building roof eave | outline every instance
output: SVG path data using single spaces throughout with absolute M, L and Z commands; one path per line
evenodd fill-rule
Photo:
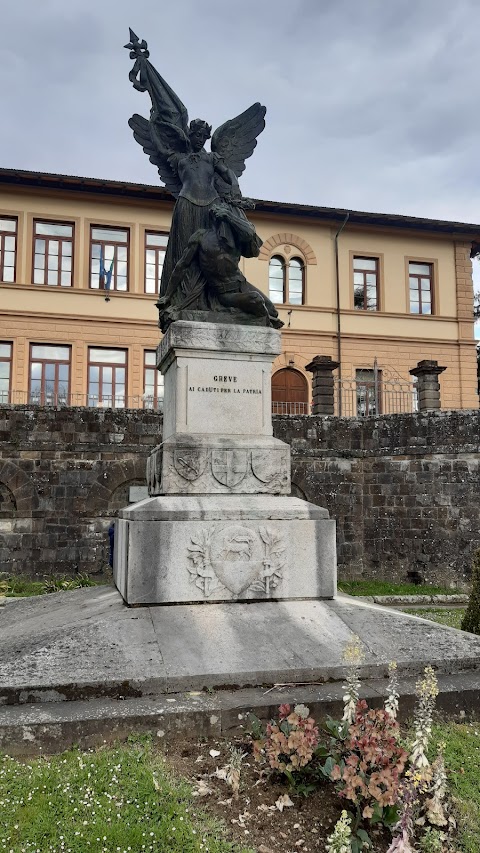
M 281 216 L 301 217 L 333 224 L 343 222 L 348 212 L 350 225 L 355 224 L 373 227 L 394 228 L 443 233 L 474 240 L 480 243 L 480 224 L 476 224 L 401 215 L 370 212 L 258 199 L 254 199 L 256 212 Z M 166 202 L 172 205 L 174 196 L 163 186 L 81 176 L 39 172 L 7 168 L 0 168 L 0 185 L 9 186 L 40 187 L 73 192 L 92 193 Z

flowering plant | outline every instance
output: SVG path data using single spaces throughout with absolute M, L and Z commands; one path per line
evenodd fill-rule
M 265 737 L 253 741 L 253 752 L 256 759 L 261 760 L 265 756 L 270 767 L 286 775 L 292 785 L 298 789 L 299 781 L 298 773 L 310 763 L 318 746 L 319 738 L 319 732 L 314 720 L 309 714 L 309 708 L 304 705 L 296 705 L 292 712 L 290 704 L 282 704 L 279 709 L 279 717 L 278 721 L 273 720 L 267 724 Z
M 417 702 L 414 717 L 415 738 L 412 747 L 410 758 L 411 765 L 420 772 L 425 779 L 431 778 L 430 764 L 426 754 L 432 728 L 432 719 L 436 698 L 438 694 L 438 684 L 434 670 L 431 666 L 426 666 L 424 673 L 424 677 L 417 682 L 416 687 Z
M 351 821 L 345 809 L 343 810 L 341 816 L 335 825 L 333 832 L 328 838 L 326 848 L 327 853 L 351 853 Z
M 328 765 L 330 779 L 335 782 L 339 796 L 351 802 L 356 811 L 354 831 L 364 818 L 391 824 L 398 820 L 396 806 L 401 778 L 407 758 L 407 753 L 398 743 L 398 724 L 388 712 L 382 709 L 369 709 L 365 700 L 357 702 L 354 721 L 350 726 L 345 740 L 338 742 L 339 750 L 334 757 L 334 763 Z
M 351 724 L 355 718 L 356 706 L 359 698 L 360 684 L 360 668 L 365 658 L 365 655 L 361 641 L 357 635 L 353 635 L 350 641 L 346 645 L 343 651 L 342 658 L 343 662 L 347 665 L 346 684 L 344 688 L 346 692 L 343 698 L 344 706 L 344 710 L 342 721 Z

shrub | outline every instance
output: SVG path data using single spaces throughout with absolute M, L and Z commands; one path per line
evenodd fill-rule
M 480 548 L 474 552 L 472 566 L 472 587 L 466 611 L 461 624 L 461 629 L 480 636 Z
M 296 705 L 292 712 L 290 704 L 282 704 L 279 709 L 279 718 L 278 723 L 274 720 L 267 724 L 265 737 L 254 741 L 253 747 L 255 759 L 260 760 L 265 756 L 272 770 L 276 770 L 286 776 L 292 786 L 304 793 L 308 793 L 307 787 L 302 782 L 301 771 L 311 762 L 319 742 L 319 732 L 314 720 L 309 714 L 309 708 L 304 705 Z
M 370 709 L 363 699 L 357 703 L 355 718 L 348 730 L 348 735 L 344 741 L 339 743 L 341 747 L 339 752 L 333 756 L 335 763 L 327 767 L 330 779 L 335 782 L 340 797 L 350 801 L 355 808 L 356 812 L 354 827 L 354 832 L 363 819 L 372 819 L 389 824 L 395 823 L 399 818 L 395 806 L 398 800 L 400 782 L 407 758 L 407 753 L 398 742 L 399 734 L 399 723 L 384 709 Z

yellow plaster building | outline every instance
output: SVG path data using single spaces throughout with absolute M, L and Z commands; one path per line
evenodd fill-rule
M 154 371 L 155 351 L 159 338 L 155 300 L 174 201 L 163 187 L 0 169 L 0 403 L 156 406 L 162 399 L 161 380 Z M 242 259 L 242 269 L 248 280 L 273 298 L 285 325 L 282 331 L 283 352 L 274 364 L 273 388 L 276 411 L 307 412 L 311 398 L 311 375 L 304 369 L 316 354 L 329 355 L 341 364 L 338 372 L 343 386 L 356 379 L 356 397 L 346 414 L 405 409 L 411 404 L 379 402 L 359 402 L 358 387 L 371 385 L 373 378 L 387 389 L 388 381 L 408 390 L 409 371 L 421 359 L 432 359 L 448 369 L 440 376 L 442 408 L 477 408 L 476 351 L 473 328 L 473 293 L 470 252 L 473 243 L 480 243 L 480 226 L 433 220 L 260 201 L 250 216 L 264 242 L 258 259 Z

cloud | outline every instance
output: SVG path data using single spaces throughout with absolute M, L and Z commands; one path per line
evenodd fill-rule
M 257 100 L 267 105 L 267 126 L 241 180 L 244 193 L 261 198 L 470 221 L 478 221 L 480 116 L 476 104 L 480 4 L 475 0 L 362 0 L 243 0 L 241 6 L 224 0 L 176 0 L 175 4 L 146 0 L 133 6 L 125 0 L 45 0 L 41 5 L 19 0 L 2 10 L 3 38 L 0 53 L 2 104 L 2 166 L 156 183 L 158 175 L 132 137 L 126 121 L 133 112 L 148 114 L 148 97 L 133 90 L 127 76 L 132 64 L 123 46 L 128 41 L 128 26 L 148 40 L 152 62 L 184 101 L 192 117 L 204 117 L 216 126 Z

